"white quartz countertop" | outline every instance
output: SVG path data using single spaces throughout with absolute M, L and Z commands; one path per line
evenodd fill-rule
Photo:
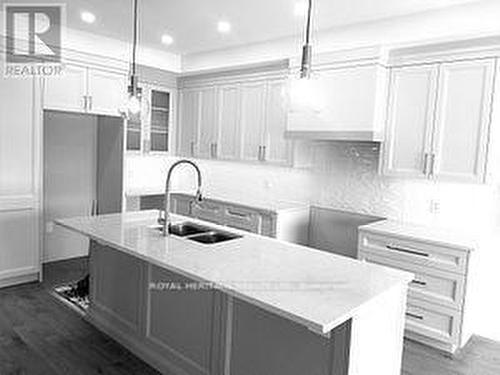
M 297 245 L 223 227 L 228 231 L 240 233 L 244 237 L 213 245 L 207 245 L 173 236 L 165 238 L 156 228 L 157 211 L 138 212 L 57 220 L 57 224 L 85 235 L 101 243 L 158 266 L 183 275 L 195 281 L 213 283 L 226 293 L 303 325 L 316 333 L 326 333 L 351 318 L 365 305 L 392 288 L 411 282 L 412 274 L 370 264 Z M 196 220 L 173 215 L 173 221 Z M 216 228 L 214 224 L 203 223 Z

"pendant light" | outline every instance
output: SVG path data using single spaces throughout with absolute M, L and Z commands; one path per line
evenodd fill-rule
M 321 111 L 322 104 L 322 100 L 315 77 L 312 70 L 312 41 L 311 43 L 313 6 L 312 0 L 307 0 L 308 4 L 305 27 L 304 44 L 302 48 L 302 54 L 300 64 L 300 71 L 297 77 L 292 76 L 290 87 L 290 103 L 292 111 L 296 111 L 300 112 L 309 111 L 317 112 Z
M 133 0 L 133 36 L 132 57 L 130 77 L 130 82 L 127 93 L 128 97 L 126 108 L 126 117 L 128 118 L 139 115 L 141 110 L 142 90 L 138 85 L 138 79 L 136 69 L 137 41 L 138 43 L 138 0 Z
M 311 75 L 312 63 L 312 57 L 311 34 L 312 8 L 312 0 L 308 0 L 308 6 L 306 23 L 305 34 L 305 43 L 302 49 L 302 54 L 300 76 L 301 79 L 309 79 Z

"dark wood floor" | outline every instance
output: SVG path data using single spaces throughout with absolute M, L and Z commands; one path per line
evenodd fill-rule
M 0 290 L 0 375 L 52 375 L 135 374 L 146 375 L 158 373 L 114 341 L 100 332 L 75 313 L 55 299 L 50 293 L 52 286 L 77 279 L 85 273 L 87 266 L 85 258 L 48 264 L 44 270 L 45 278 L 43 284 L 32 284 L 9 288 Z M 407 341 L 404 346 L 403 375 L 500 375 L 500 344 L 478 337 L 473 337 L 466 347 L 453 359 L 419 344 Z

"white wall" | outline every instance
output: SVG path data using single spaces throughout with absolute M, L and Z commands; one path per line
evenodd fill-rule
M 444 40 L 455 37 L 472 37 L 500 34 L 500 2 L 496 0 L 487 0 L 481 2 L 461 5 L 444 9 L 374 22 L 360 24 L 337 28 L 314 35 L 314 52 L 321 52 L 339 49 L 346 49 L 383 44 L 404 44 L 429 40 Z M 253 63 L 299 55 L 302 42 L 301 37 L 297 37 L 289 38 L 224 50 L 184 55 L 182 61 L 182 71 L 192 71 Z

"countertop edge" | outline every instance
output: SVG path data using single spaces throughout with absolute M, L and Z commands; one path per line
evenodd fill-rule
M 319 323 L 306 319 L 284 310 L 247 296 L 241 293 L 236 290 L 225 287 L 220 287 L 220 290 L 233 297 L 238 298 L 251 304 L 301 325 L 313 332 L 318 334 L 327 335 L 334 329 L 348 320 L 355 317 L 360 310 L 393 288 L 400 285 L 407 285 L 414 278 L 411 273 L 399 271 L 398 274 L 407 274 L 407 278 L 402 278 L 399 282 L 395 281 L 393 286 L 389 288 L 385 291 L 365 301 L 350 312 L 343 315 L 327 323 Z M 85 236 L 101 244 L 112 248 L 156 266 L 181 275 L 197 282 L 206 283 L 213 283 L 213 281 L 205 279 L 200 276 L 158 261 L 156 259 L 144 256 L 103 238 L 75 228 L 64 223 L 64 219 L 57 219 L 53 221 L 58 225 L 67 229 Z

